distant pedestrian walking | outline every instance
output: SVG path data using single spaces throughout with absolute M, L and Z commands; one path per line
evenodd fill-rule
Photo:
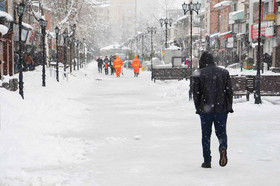
M 113 66 L 113 63 L 115 59 L 112 55 L 110 58 L 110 65 L 109 65 L 111 69 L 111 75 L 114 75 L 115 70 Z
M 124 63 L 123 62 L 119 57 L 120 56 L 116 56 L 116 58 L 113 64 L 114 69 L 115 68 L 117 78 L 118 76 L 119 78 L 122 70 L 122 67 Z
M 139 68 L 141 68 L 141 64 L 139 58 L 138 60 L 138 56 L 135 56 L 134 61 L 133 59 L 132 65 L 134 72 L 134 77 L 138 77 L 139 73 Z
M 227 121 L 228 113 L 233 111 L 232 107 L 233 95 L 230 76 L 228 71 L 224 69 L 215 66 L 212 55 L 208 52 L 204 52 L 201 57 L 199 63 L 200 69 L 194 73 L 193 95 L 196 113 L 200 115 L 201 122 L 202 136 L 202 142 L 204 162 L 201 166 L 204 168 L 211 168 L 211 156 L 210 143 L 212 128 L 212 124 L 214 123 L 216 135 L 219 141 L 219 145 L 220 159 L 219 163 L 223 168 L 227 163 L 227 140 L 226 125 Z
M 103 60 L 102 60 L 99 56 L 97 60 L 98 66 L 98 72 L 101 73 L 102 73 Z
M 105 71 L 105 75 L 108 75 L 109 64 L 110 62 L 107 56 L 106 56 L 104 60 L 104 66 L 103 66 Z

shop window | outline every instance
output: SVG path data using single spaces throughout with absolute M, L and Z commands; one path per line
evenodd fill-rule
M 6 12 L 6 0 L 0 0 L 0 11 L 2 11 Z

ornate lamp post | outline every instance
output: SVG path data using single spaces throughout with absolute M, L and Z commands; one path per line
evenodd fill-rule
M 58 27 L 55 27 L 56 41 L 56 60 L 57 58 L 56 67 L 56 78 L 59 83 L 59 73 L 58 58 L 58 39 L 59 31 L 60 31 Z
M 170 19 L 166 18 L 163 18 L 159 20 L 160 22 L 161 27 L 163 27 L 164 24 L 165 26 L 165 31 L 166 29 L 165 34 L 165 48 L 167 48 L 168 47 L 167 42 L 167 33 L 168 29 L 167 31 L 168 24 L 171 28 L 173 21 L 173 19 L 169 18 Z
M 199 4 L 198 2 L 193 4 L 192 1 L 188 4 L 184 3 L 183 5 L 182 3 L 183 12 L 184 10 L 184 15 L 186 15 L 188 11 L 189 13 L 190 11 L 190 24 L 191 22 L 190 29 L 190 58 L 191 62 L 190 66 L 191 70 L 190 79 L 190 83 L 189 98 L 191 101 L 192 97 L 192 91 L 193 87 L 192 78 L 192 69 L 193 71 L 192 66 L 192 23 L 193 11 L 197 13 L 198 15 L 198 12 L 201 6 L 200 2 Z
M 66 78 L 66 65 L 67 61 L 66 60 L 67 56 L 66 53 L 67 55 L 66 44 L 67 46 L 66 40 L 68 36 L 67 30 L 65 30 L 62 35 L 64 40 L 64 75 Z
M 45 34 L 45 29 L 47 25 L 47 21 L 43 19 L 40 19 L 39 22 L 40 25 L 42 30 L 42 39 L 43 55 L 43 61 L 42 65 L 43 63 L 42 76 L 42 86 L 46 87 L 44 86 L 46 86 L 45 79 L 46 75 L 45 74 L 45 66 L 46 62 L 45 49 L 45 38 L 46 32 Z
M 254 98 L 255 96 L 255 104 L 260 104 L 262 103 L 261 99 L 260 90 L 260 79 L 261 79 L 260 75 L 260 71 L 261 55 L 261 50 L 260 46 L 261 42 L 261 24 L 262 8 L 262 0 L 259 0 L 259 16 L 258 33 L 258 46 L 257 63 L 257 67 L 256 84 L 256 88 Z
M 151 34 L 151 52 L 150 56 L 151 60 L 151 80 L 153 80 L 153 64 L 152 60 L 153 54 L 153 35 L 156 34 L 156 27 L 148 27 L 147 30 L 149 31 L 147 32 Z
M 22 17 L 26 9 L 24 3 L 20 3 L 17 7 L 17 13 L 19 17 L 19 63 L 18 67 L 19 73 L 19 94 L 21 95 L 22 99 L 24 99 L 23 84 L 24 84 L 23 81 L 22 65 L 23 61 L 22 52 L 22 41 L 21 37 L 22 29 Z

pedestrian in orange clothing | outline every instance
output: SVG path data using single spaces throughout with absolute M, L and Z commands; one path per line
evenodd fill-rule
M 119 57 L 120 56 L 116 56 L 116 59 L 114 61 L 113 66 L 115 69 L 117 78 L 118 77 L 120 77 L 122 67 L 124 63 L 123 62 Z
M 135 56 L 135 57 L 132 63 L 132 66 L 134 70 L 134 77 L 138 77 L 139 73 L 139 68 L 141 68 L 141 64 L 139 58 L 138 60 L 138 56 Z

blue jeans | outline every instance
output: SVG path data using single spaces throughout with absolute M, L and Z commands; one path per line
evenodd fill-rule
M 203 152 L 204 162 L 209 163 L 211 162 L 211 153 L 210 146 L 211 140 L 210 142 L 212 130 L 212 124 L 214 123 L 216 135 L 219 141 L 219 151 L 222 147 L 223 148 L 227 149 L 227 139 L 226 126 L 228 113 L 203 113 L 205 114 L 200 114 L 201 123 L 202 135 L 202 142 Z

